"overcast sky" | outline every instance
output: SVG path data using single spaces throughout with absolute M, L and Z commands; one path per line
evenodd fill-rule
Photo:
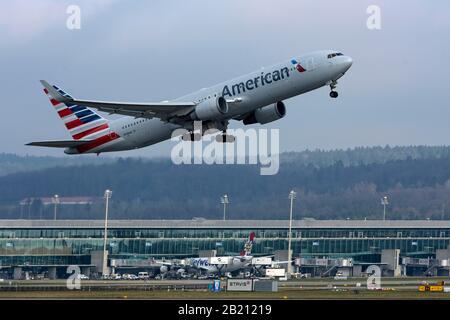
M 352 57 L 354 61 L 352 68 L 338 84 L 339 99 L 329 99 L 329 88 L 323 88 L 286 101 L 287 117 L 266 127 L 280 128 L 281 151 L 323 148 L 328 149 L 378 145 L 449 144 L 450 132 L 449 80 L 450 62 L 450 18 L 450 1 L 391 0 L 295 1 L 242 0 L 205 1 L 122 1 L 0 0 L 0 77 L 1 81 L 0 152 L 40 155 L 62 155 L 62 150 L 23 146 L 28 141 L 66 139 L 70 138 L 42 91 L 38 80 L 45 79 L 60 86 L 77 98 L 124 101 L 157 101 L 170 99 L 306 52 L 322 49 L 336 49 Z M 171 141 L 137 151 L 122 153 L 126 156 L 169 156 Z M 75 3 L 81 8 L 81 30 L 70 30 L 66 27 L 67 7 Z M 367 7 L 373 4 L 381 7 L 381 30 L 370 30 L 366 27 Z

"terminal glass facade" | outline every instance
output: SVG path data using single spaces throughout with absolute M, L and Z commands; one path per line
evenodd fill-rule
M 286 228 L 195 228 L 191 227 L 181 228 L 124 228 L 109 228 L 107 246 L 110 258 L 123 259 L 148 258 L 181 258 L 197 256 L 200 250 L 216 250 L 221 255 L 238 255 L 251 231 L 256 233 L 256 240 L 251 251 L 255 255 L 264 255 L 273 254 L 277 250 L 288 250 L 288 232 Z M 436 249 L 447 249 L 450 241 L 450 228 L 309 228 L 293 228 L 292 243 L 294 257 L 353 257 L 355 261 L 369 261 L 378 258 L 382 249 L 401 249 L 402 256 L 421 257 L 434 256 Z M 1 227 L 0 232 L 0 266 L 41 265 L 89 265 L 92 251 L 103 251 L 103 228 L 81 228 L 77 227 L 67 228 L 13 228 Z

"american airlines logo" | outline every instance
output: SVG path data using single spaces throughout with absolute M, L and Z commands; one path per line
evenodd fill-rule
M 291 63 L 294 65 L 298 72 L 302 73 L 306 71 L 306 69 L 298 62 L 294 59 L 293 60 L 292 58 Z
M 228 96 L 232 96 L 256 89 L 256 88 L 265 86 L 267 84 L 271 84 L 272 82 L 276 82 L 290 77 L 289 68 L 285 67 L 278 70 L 274 70 L 273 72 L 267 73 L 261 72 L 260 76 L 246 80 L 248 81 L 238 83 L 231 86 L 231 91 L 228 85 L 225 85 L 222 91 L 222 96 L 224 97 Z

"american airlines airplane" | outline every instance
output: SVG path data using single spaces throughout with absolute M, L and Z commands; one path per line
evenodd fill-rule
M 202 134 L 194 132 L 194 121 L 202 121 L 202 132 L 213 128 L 223 132 L 217 136 L 217 142 L 233 142 L 235 137 L 225 134 L 230 120 L 242 121 L 246 125 L 258 123 L 265 124 L 285 117 L 286 109 L 283 100 L 326 86 L 330 86 L 330 98 L 337 98 L 339 94 L 336 90 L 337 80 L 343 76 L 353 63 L 352 58 L 334 50 L 325 50 L 305 54 L 210 87 L 195 92 L 170 101 L 140 103 L 85 100 L 74 98 L 56 86 L 41 80 L 45 92 L 74 140 L 47 141 L 33 142 L 26 144 L 33 146 L 64 148 L 65 154 L 74 154 L 97 153 L 130 150 L 149 146 L 171 138 L 174 130 L 182 128 L 190 132 L 182 136 L 183 140 L 196 141 L 201 139 Z M 114 114 L 125 115 L 117 120 L 108 120 L 91 109 Z

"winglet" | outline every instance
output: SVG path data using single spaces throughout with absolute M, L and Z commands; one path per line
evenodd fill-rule
M 41 83 L 51 96 L 55 99 L 60 102 L 69 102 L 70 100 L 47 82 L 44 80 L 40 80 Z

